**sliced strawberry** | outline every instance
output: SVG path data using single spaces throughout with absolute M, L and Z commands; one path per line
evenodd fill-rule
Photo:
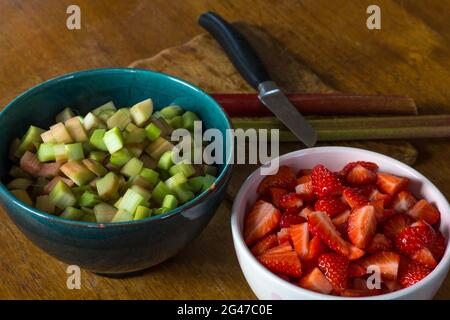
M 290 245 L 290 239 L 291 241 L 290 234 L 290 227 L 285 227 L 280 229 L 277 234 L 278 244 L 281 245 L 285 243 L 289 243 Z
M 303 205 L 303 201 L 297 193 L 288 193 L 281 196 L 279 203 L 280 208 L 284 210 L 293 209 L 298 209 Z
M 359 164 L 356 164 L 347 174 L 345 177 L 346 181 L 351 185 L 365 185 L 375 183 L 377 179 L 377 176 L 375 172 Z
M 308 207 L 304 207 L 300 212 L 299 215 L 307 220 L 308 219 L 308 215 L 314 211 L 310 206 L 306 206 Z
M 411 255 L 411 259 L 420 264 L 426 267 L 433 269 L 437 266 L 437 262 L 434 257 L 431 251 L 427 248 L 422 248 Z
M 431 271 L 431 270 L 415 262 L 408 259 L 402 262 L 399 272 L 398 281 L 403 288 L 411 286 L 418 282 L 427 276 Z
M 404 229 L 409 226 L 410 226 L 413 221 L 410 217 L 403 214 L 396 214 L 388 219 L 384 224 L 383 231 L 384 235 L 391 239 L 395 239 L 396 235 Z
M 396 212 L 400 213 L 404 213 L 411 209 L 417 201 L 413 195 L 407 191 L 401 191 L 394 196 L 391 203 L 391 208 L 395 210 Z
M 362 267 L 367 271 L 370 266 L 377 266 L 380 270 L 382 279 L 392 280 L 396 280 L 398 272 L 400 260 L 400 255 L 394 252 L 388 251 L 384 251 L 375 254 L 363 259 L 359 262 Z
M 360 166 L 365 168 L 369 170 L 374 172 L 378 170 L 378 165 L 372 162 L 362 161 L 355 161 L 357 162 L 352 162 L 347 164 L 341 171 L 340 174 L 343 176 L 347 176 L 355 167 Z
M 407 187 L 409 183 L 408 179 L 404 177 L 400 177 L 393 175 L 392 175 L 385 173 L 378 173 L 377 176 L 377 181 L 376 183 L 378 187 L 381 192 L 386 193 L 392 196 L 400 191 L 405 190 Z
M 314 207 L 316 211 L 321 211 L 325 212 L 332 218 L 348 209 L 348 206 L 342 201 L 340 197 L 334 196 L 328 196 L 320 199 L 315 202 L 315 206 Z
M 267 268 L 273 272 L 279 274 L 295 278 L 301 278 L 301 263 L 299 258 L 296 252 L 292 250 L 293 251 L 288 252 L 278 253 L 270 253 L 269 251 L 258 257 L 258 260 Z
M 325 276 L 320 270 L 320 269 L 316 267 L 310 272 L 304 276 L 302 278 L 299 283 L 299 286 L 305 289 L 311 290 L 317 292 L 325 294 L 330 294 L 333 289 L 331 284 Z
M 287 211 L 281 215 L 280 226 L 282 228 L 287 228 L 292 225 L 297 224 L 299 224 L 304 222 L 307 220 L 302 216 L 301 216 L 299 212 L 295 212 L 297 210 L 292 211 Z
M 375 215 L 378 223 L 379 222 L 381 223 L 385 220 L 384 211 L 385 211 L 384 206 L 384 201 L 382 200 L 375 200 L 377 201 L 373 201 L 369 202 L 369 205 L 373 206 L 375 211 Z
M 372 239 L 372 240 L 367 248 L 367 252 L 374 254 L 378 252 L 385 251 L 389 251 L 393 249 L 393 245 L 392 241 L 383 234 L 379 233 L 376 233 Z
M 366 248 L 371 241 L 376 232 L 377 227 L 377 223 L 376 214 L 374 206 L 370 205 L 366 205 L 352 211 L 349 217 L 348 224 L 348 234 L 349 238 L 354 245 L 362 249 Z
M 284 243 L 272 248 L 268 249 L 264 254 L 278 254 L 285 253 L 293 251 L 293 249 L 290 243 L 288 242 L 284 242 Z
M 307 257 L 306 255 L 305 260 L 309 261 L 313 261 L 317 259 L 322 254 L 327 252 L 328 248 L 327 247 L 318 236 L 313 236 L 311 240 L 309 242 L 309 247 Z
M 378 189 L 375 188 L 368 196 L 369 200 L 372 201 L 382 200 L 383 202 L 384 207 L 388 207 L 390 205 L 392 197 L 388 194 L 381 193 Z
M 344 199 L 350 207 L 350 208 L 355 209 L 361 207 L 365 205 L 369 202 L 367 198 L 363 196 L 359 190 L 350 188 L 345 188 L 343 191 L 343 197 Z
M 394 280 L 385 280 L 383 282 L 387 288 L 389 292 L 391 292 L 399 290 L 402 288 L 398 281 Z
M 244 236 L 245 242 L 249 245 L 253 245 L 257 241 L 275 230 L 278 226 L 281 217 L 281 213 L 270 203 L 263 200 L 258 200 L 254 205 L 249 214 L 245 217 Z
M 442 234 L 438 231 L 436 233 L 436 238 L 433 243 L 429 246 L 429 250 L 431 251 L 435 260 L 439 262 L 442 258 L 445 252 L 446 246 L 446 240 Z
M 383 221 L 395 215 L 396 214 L 395 210 L 391 209 L 384 209 L 383 212 L 383 219 L 382 219 Z
M 347 230 L 347 225 L 348 219 L 350 215 L 351 211 L 350 210 L 346 210 L 346 211 L 340 214 L 332 219 L 332 222 L 338 230 Z
M 365 268 L 358 264 L 353 262 L 354 263 L 350 263 L 349 268 L 349 276 L 352 278 L 356 278 L 363 277 L 367 273 Z
M 348 288 L 349 274 L 349 262 L 348 258 L 344 256 L 337 253 L 325 253 L 318 258 L 318 263 L 319 269 L 323 272 L 325 276 L 331 284 L 334 290 L 339 292 Z
M 290 228 L 290 234 L 293 245 L 295 250 L 302 259 L 303 259 L 308 256 L 309 246 L 309 236 L 308 225 L 306 222 L 301 224 L 293 225 Z
M 288 191 L 282 188 L 273 187 L 268 189 L 269 195 L 272 203 L 275 207 L 280 208 L 280 205 L 279 205 L 281 197 L 282 196 L 287 193 L 288 193 Z
M 430 245 L 434 241 L 436 236 L 434 230 L 428 225 L 413 225 L 405 228 L 396 235 L 395 240 L 395 245 L 398 251 L 403 254 L 408 255 L 412 255 L 417 251 Z
M 295 187 L 296 183 L 296 177 L 293 169 L 287 166 L 280 166 L 278 171 L 275 175 L 266 176 L 259 185 L 257 189 L 257 193 L 261 195 L 267 194 L 270 188 L 277 187 L 285 189 L 289 191 Z
M 35 154 L 29 151 L 26 151 L 23 155 L 20 160 L 20 168 L 33 176 L 37 177 L 39 174 L 40 169 L 41 171 L 41 164 Z
M 414 204 L 415 205 L 406 213 L 410 216 L 417 220 L 421 219 L 425 221 L 429 224 L 432 225 L 434 224 L 438 221 L 440 217 L 440 213 L 438 209 L 427 201 L 423 199 Z
M 354 247 L 343 239 L 336 229 L 328 215 L 325 212 L 315 211 L 310 213 L 308 217 L 308 224 L 310 232 L 315 235 L 320 237 L 321 240 L 329 247 L 333 250 L 338 252 L 352 260 L 357 259 L 365 253 L 359 249 Z
M 271 234 L 267 236 L 258 241 L 252 248 L 251 251 L 255 256 L 258 256 L 264 253 L 268 250 L 274 247 L 278 246 L 278 239 L 276 235 L 275 234 Z
M 314 199 L 314 195 L 312 185 L 311 175 L 306 175 L 297 179 L 297 184 L 295 188 L 295 192 L 304 200 L 306 201 L 310 201 Z
M 341 194 L 342 190 L 342 184 L 337 175 L 326 168 L 322 165 L 318 165 L 313 168 L 311 175 L 312 185 L 314 194 L 319 198 L 324 197 L 330 195 L 337 195 Z

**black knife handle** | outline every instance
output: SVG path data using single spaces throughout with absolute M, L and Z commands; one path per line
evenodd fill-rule
M 258 85 L 263 82 L 271 79 L 258 55 L 243 35 L 230 24 L 214 12 L 206 12 L 199 17 L 198 24 L 208 31 L 219 43 L 223 48 L 233 64 L 243 77 L 253 88 L 258 89 Z

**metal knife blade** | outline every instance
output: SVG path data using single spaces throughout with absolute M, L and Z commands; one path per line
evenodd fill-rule
M 265 106 L 278 117 L 283 124 L 294 133 L 294 135 L 308 147 L 313 147 L 317 141 L 317 135 L 314 129 L 292 104 L 289 100 L 273 81 L 266 81 L 259 84 L 258 89 L 259 93 L 258 97 Z

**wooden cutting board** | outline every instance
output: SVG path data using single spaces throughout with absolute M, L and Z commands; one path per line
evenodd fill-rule
M 237 93 L 254 92 L 253 88 L 248 85 L 231 63 L 222 49 L 214 39 L 208 34 L 201 34 L 183 45 L 166 49 L 155 56 L 138 60 L 130 64 L 130 67 L 149 69 L 162 72 L 182 78 L 198 86 L 209 93 Z M 271 76 L 285 92 L 312 92 L 327 93 L 336 91 L 304 64 L 296 59 L 290 52 L 282 47 L 277 40 L 264 30 L 258 27 L 241 22 L 234 24 L 250 42 L 252 46 L 256 49 L 267 68 Z M 380 152 L 391 156 L 409 164 L 413 164 L 417 156 L 417 151 L 411 144 L 405 141 L 392 141 L 388 142 L 372 141 L 360 141 L 356 142 L 333 142 L 332 145 L 339 145 L 352 146 Z M 236 167 L 228 192 L 229 199 L 233 199 L 243 181 L 257 166 L 251 165 L 241 165 Z M 302 143 L 281 143 L 279 152 L 282 154 L 303 148 Z M 322 143 L 318 145 L 331 145 L 326 143 Z

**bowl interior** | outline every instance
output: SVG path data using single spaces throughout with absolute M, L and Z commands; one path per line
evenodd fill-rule
M 3 183 L 12 164 L 8 157 L 10 143 L 14 138 L 22 136 L 31 124 L 45 129 L 55 122 L 55 115 L 66 107 L 71 107 L 77 114 L 84 115 L 92 109 L 112 100 L 117 107 L 129 107 L 138 102 L 151 97 L 156 111 L 170 104 L 177 104 L 188 110 L 196 112 L 201 118 L 203 122 L 203 130 L 211 128 L 219 129 L 223 137 L 229 137 L 230 122 L 221 107 L 206 93 L 194 86 L 179 79 L 163 74 L 146 70 L 122 68 L 108 68 L 83 71 L 67 75 L 47 81 L 27 91 L 12 101 L 0 114 L 0 121 L 3 142 L 0 146 L 0 179 Z M 231 151 L 225 149 L 227 144 L 223 143 L 222 160 L 218 165 L 219 173 L 217 182 L 222 178 L 231 158 Z
M 296 170 L 303 169 L 309 169 L 318 164 L 323 164 L 328 168 L 335 171 L 339 170 L 347 163 L 360 160 L 376 162 L 379 166 L 379 170 L 407 177 L 411 180 L 410 185 L 410 189 L 415 196 L 424 198 L 437 206 L 441 213 L 441 221 L 440 230 L 446 238 L 448 243 L 450 231 L 450 210 L 449 205 L 446 199 L 434 185 L 426 178 L 418 172 L 405 164 L 384 155 L 362 149 L 342 147 L 320 147 L 301 150 L 286 154 L 279 158 L 279 164 L 290 166 Z M 250 251 L 246 246 L 243 240 L 243 229 L 244 219 L 246 214 L 257 199 L 256 189 L 258 185 L 264 177 L 258 169 L 248 178 L 241 188 L 237 196 L 233 205 L 232 220 L 232 226 L 235 244 L 241 252 L 240 254 L 253 257 Z M 438 269 L 447 268 L 450 261 L 450 250 L 447 245 L 446 252 L 440 263 L 426 279 L 432 276 Z M 413 289 L 414 286 L 401 290 L 401 291 Z M 313 295 L 324 296 L 320 294 L 312 293 Z M 265 268 L 258 263 L 258 267 Z M 296 288 L 300 291 L 304 291 L 304 289 Z M 396 294 L 396 292 L 389 294 L 392 295 Z

